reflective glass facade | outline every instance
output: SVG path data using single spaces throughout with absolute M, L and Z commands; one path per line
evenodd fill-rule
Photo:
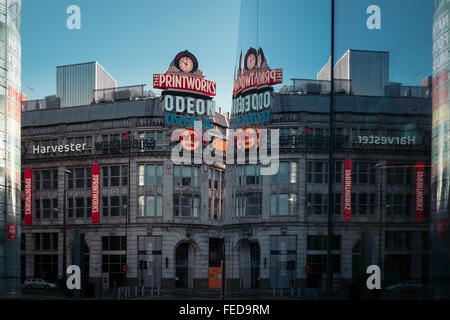
M 20 214 L 21 152 L 21 49 L 20 22 L 21 0 L 1 0 L 0 5 L 0 126 L 1 145 L 0 150 L 0 294 L 14 294 L 18 292 L 20 287 Z

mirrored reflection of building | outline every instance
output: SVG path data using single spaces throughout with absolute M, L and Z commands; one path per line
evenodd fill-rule
M 366 266 L 375 264 L 381 267 L 383 288 L 409 279 L 428 284 L 430 265 L 431 102 L 430 68 L 419 59 L 401 59 L 408 56 L 408 49 L 419 44 L 414 37 L 401 52 L 391 39 L 383 39 L 383 32 L 366 35 L 367 30 L 353 31 L 367 26 L 361 17 L 367 11 L 359 1 L 336 2 L 336 47 L 334 64 L 334 92 L 331 96 L 330 27 L 330 1 L 285 1 L 281 2 L 250 0 L 242 2 L 234 83 L 252 83 L 244 77 L 250 67 L 258 74 L 263 61 L 274 67 L 282 68 L 282 81 L 275 84 L 259 83 L 240 92 L 235 90 L 230 122 L 232 128 L 279 129 L 280 169 L 276 175 L 268 176 L 259 173 L 266 166 L 259 164 L 227 165 L 226 192 L 227 232 L 225 236 L 228 250 L 227 269 L 230 286 L 245 288 L 314 288 L 320 291 L 327 287 L 328 222 L 329 206 L 332 205 L 333 227 L 331 254 L 333 287 L 336 296 L 350 298 L 351 293 L 365 275 Z M 334 106 L 334 127 L 333 163 L 329 164 L 330 114 L 331 101 Z M 256 96 L 269 91 L 270 105 L 260 108 Z M 264 60 L 252 63 L 251 53 L 264 49 Z M 276 25 L 268 24 L 269 18 L 283 16 Z M 408 70 L 414 70 L 424 81 L 411 78 Z M 333 194 L 329 203 L 329 180 Z M 305 23 L 322 24 L 306 28 Z M 334 176 L 329 177 L 330 165 Z M 418 24 L 424 25 L 425 16 Z M 361 42 L 358 37 L 370 39 Z M 415 2 L 419 11 L 421 3 Z M 298 30 L 308 30 L 307 35 Z M 429 34 L 420 38 L 430 39 Z M 294 20 L 292 12 L 298 15 Z
M 17 294 L 20 289 L 20 171 L 21 134 L 20 127 L 21 121 L 20 106 L 22 98 L 21 91 L 21 48 L 20 25 L 21 0 L 1 0 L 0 5 L 0 83 L 0 133 L 1 137 L 0 156 L 0 202 L 1 206 L 0 213 L 0 294 Z

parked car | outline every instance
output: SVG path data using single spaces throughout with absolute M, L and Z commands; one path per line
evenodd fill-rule
M 386 287 L 386 290 L 413 290 L 420 289 L 422 288 L 422 284 L 420 281 L 412 280 L 408 280 L 410 281 L 405 281 Z
M 47 290 L 52 288 L 56 288 L 56 284 L 48 282 L 42 279 L 38 278 L 36 278 L 26 279 L 23 285 L 23 287 L 30 289 L 45 289 Z

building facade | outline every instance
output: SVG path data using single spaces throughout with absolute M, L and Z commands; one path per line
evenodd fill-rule
M 267 129 L 279 129 L 279 172 L 273 175 L 260 175 L 261 164 L 175 164 L 171 158 L 172 150 L 179 140 L 172 141 L 173 125 L 168 125 L 164 95 L 154 98 L 145 96 L 132 100 L 108 102 L 76 107 L 22 112 L 22 168 L 32 172 L 32 223 L 22 225 L 22 278 L 34 276 L 56 281 L 63 271 L 64 214 L 67 214 L 67 266 L 74 263 L 73 245 L 76 234 L 83 234 L 85 239 L 83 274 L 87 280 L 108 289 L 125 283 L 156 287 L 216 288 L 220 286 L 221 262 L 225 263 L 227 288 L 280 288 L 303 287 L 323 288 L 325 283 L 327 244 L 327 204 L 329 95 L 301 94 L 292 86 L 279 91 L 270 91 L 270 120 L 259 127 Z M 430 176 L 429 171 L 431 140 L 431 99 L 427 97 L 409 97 L 336 95 L 334 200 L 334 220 L 333 251 L 335 289 L 346 293 L 352 281 L 361 276 L 361 263 L 382 264 L 383 279 L 392 282 L 407 279 L 427 279 L 428 269 Z M 212 126 L 223 134 L 230 124 L 227 114 L 216 112 Z M 93 197 L 95 168 L 98 168 L 99 205 L 94 204 Z M 346 195 L 344 172 L 350 168 L 351 193 Z M 99 223 L 92 223 L 93 206 L 100 208 Z M 423 198 L 425 205 L 421 212 L 416 207 L 416 194 Z M 423 188 L 416 191 L 419 172 L 424 173 Z M 351 205 L 344 220 L 344 203 Z M 26 206 L 22 195 L 22 209 Z
M 412 279 L 427 281 L 429 269 L 430 223 L 430 195 L 431 97 L 362 96 L 348 95 L 336 95 L 335 100 L 335 130 L 333 192 L 333 269 L 334 289 L 346 292 L 351 284 L 365 272 L 364 266 L 375 264 L 381 266 L 383 282 L 392 283 Z M 271 121 L 263 126 L 267 129 L 279 129 L 279 172 L 274 176 L 258 174 L 262 165 L 227 165 L 226 186 L 226 226 L 229 252 L 228 259 L 228 276 L 243 288 L 271 287 L 280 288 L 299 287 L 326 288 L 328 220 L 329 95 L 306 94 L 296 89 L 295 84 L 273 94 Z M 422 183 L 418 175 L 424 175 L 423 190 L 416 190 Z M 424 208 L 418 208 L 419 198 L 424 200 Z M 344 173 L 350 169 L 349 181 Z M 349 185 L 351 196 L 345 194 Z

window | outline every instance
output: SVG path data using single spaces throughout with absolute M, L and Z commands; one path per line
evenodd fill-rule
M 259 216 L 261 215 L 262 207 L 262 195 L 260 194 L 255 194 L 253 195 L 247 195 L 245 198 L 245 216 Z
M 182 168 L 182 185 L 185 186 L 190 186 L 192 182 L 191 169 L 190 167 L 184 166 Z
M 384 204 L 386 212 L 386 215 L 410 215 L 414 207 L 414 196 L 410 194 L 387 194 L 386 199 Z
M 241 196 L 236 196 L 235 199 L 235 212 L 237 217 L 245 216 L 244 215 L 244 210 L 243 197 Z
M 279 170 L 277 174 L 273 175 L 272 176 L 272 182 L 273 184 L 282 183 L 297 183 L 297 162 L 292 162 L 294 161 L 289 162 L 283 161 L 279 163 Z
M 58 171 L 56 170 L 37 170 L 39 171 L 34 171 L 34 186 L 35 190 L 46 190 L 57 189 L 58 187 Z
M 236 185 L 243 185 L 244 170 L 244 166 L 240 165 L 236 165 L 235 168 Z
M 386 183 L 389 184 L 405 184 L 409 185 L 413 184 L 414 178 L 414 168 L 412 167 L 400 167 L 398 166 L 403 166 L 403 164 L 395 164 L 395 167 L 391 168 L 386 168 Z
M 197 217 L 199 213 L 200 201 L 200 197 L 198 196 L 185 196 L 177 194 L 179 195 L 173 195 L 173 204 L 174 216 L 191 217 L 189 216 L 196 217 Z
M 74 217 L 74 216 L 78 218 L 89 217 L 91 214 L 91 199 L 90 197 L 86 198 L 78 197 L 76 198 L 68 198 L 68 217 Z
M 150 164 L 148 165 L 140 165 L 139 168 L 139 185 L 141 186 L 145 185 L 149 186 L 158 185 L 162 185 L 162 165 L 160 164 Z
M 126 264 L 126 258 L 125 251 L 127 248 L 127 244 L 126 237 L 122 236 L 103 236 L 102 239 L 102 272 L 117 273 L 123 272 L 122 266 Z
M 311 275 L 316 274 L 321 274 L 319 275 L 326 274 L 327 272 L 327 255 L 325 254 L 308 254 L 307 257 L 307 263 L 310 268 L 310 273 Z M 340 255 L 336 254 L 333 254 L 332 257 L 333 273 L 340 273 Z
M 152 142 L 154 142 L 156 150 L 162 150 L 163 146 L 163 132 L 161 131 L 154 131 L 150 132 L 147 132 L 146 135 L 146 140 L 151 143 Z
M 328 236 L 326 235 L 308 235 L 307 240 L 307 250 L 327 250 L 328 246 Z M 332 246 L 332 250 L 340 250 L 341 248 L 341 236 L 339 235 L 334 235 L 333 238 Z
M 358 194 L 352 194 L 352 212 L 356 213 L 360 215 L 368 215 L 366 214 L 372 215 L 375 213 L 376 205 L 376 194 L 373 194 L 362 193 Z
M 198 185 L 198 175 L 199 169 L 198 167 L 184 166 L 174 165 L 174 175 L 173 173 L 174 181 L 174 186 L 179 186 L 180 184 L 184 186 L 190 186 L 197 187 Z
M 341 208 L 342 194 L 340 193 L 335 193 L 333 194 L 334 206 L 334 214 L 336 215 L 340 215 L 342 210 Z
M 125 251 L 126 249 L 126 237 L 124 236 L 106 236 L 102 237 L 102 250 L 105 251 Z
M 103 187 L 126 186 L 128 185 L 128 166 L 103 166 L 102 169 L 102 175 Z
M 35 250 L 46 250 L 51 251 L 58 250 L 58 233 L 34 233 L 33 236 L 34 236 L 35 244 Z
M 128 205 L 127 196 L 112 196 L 110 197 L 102 197 L 102 215 L 105 216 L 120 216 L 120 213 L 124 217 L 127 213 L 127 209 Z
M 406 280 L 411 280 L 411 269 L 412 265 L 411 262 L 411 258 L 412 258 L 410 254 L 386 254 L 384 260 L 385 276 L 387 280 L 397 281 Z
M 328 181 L 328 162 L 320 161 L 307 161 L 307 182 L 310 183 L 327 183 Z
M 327 215 L 328 194 L 311 193 L 307 193 L 307 214 L 322 215 Z
M 139 196 L 139 211 L 141 216 L 154 217 L 154 216 L 161 217 L 162 215 L 162 196 L 157 195 L 159 196 Z
M 296 194 L 272 194 L 271 197 L 271 215 L 275 216 L 276 215 L 281 215 L 279 216 L 288 215 L 294 215 L 296 214 L 297 202 L 297 198 Z
M 335 164 L 335 168 L 334 173 L 335 177 L 334 182 L 337 183 L 341 183 L 342 179 L 343 169 L 342 171 L 343 162 L 341 161 L 335 161 L 334 164 Z
M 376 162 L 368 162 L 354 161 L 352 164 L 352 182 L 355 184 L 375 184 L 376 170 L 375 166 Z
M 38 219 L 44 219 L 57 218 L 58 210 L 58 208 L 57 199 L 35 199 L 34 203 L 35 217 Z
M 89 166 L 89 168 L 76 168 L 70 169 L 71 173 L 68 174 L 68 187 L 69 189 L 76 188 L 90 188 L 91 186 L 91 176 L 92 170 Z
M 214 172 L 214 189 L 219 189 L 219 185 L 221 172 L 219 170 L 215 169 Z
M 386 236 L 385 241 L 385 246 L 386 250 L 402 251 L 403 250 L 410 250 L 411 246 L 411 232 L 405 231 L 386 231 L 385 236 Z
M 246 166 L 245 167 L 245 184 L 249 185 L 260 184 L 261 180 L 260 175 L 260 166 L 258 165 L 248 165 Z
M 56 283 L 58 278 L 58 254 L 44 254 L 42 255 L 34 255 L 34 276 L 37 278 L 41 278 L 47 281 Z

